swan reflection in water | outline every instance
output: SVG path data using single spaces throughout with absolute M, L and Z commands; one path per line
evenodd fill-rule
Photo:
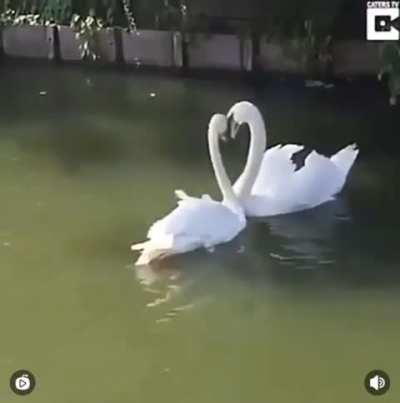
M 164 260 L 151 265 L 136 266 L 134 268 L 137 279 L 150 297 L 146 307 L 168 311 L 156 322 L 167 322 L 186 311 L 205 303 L 221 298 L 221 290 L 229 283 L 233 288 L 235 282 L 250 286 L 256 284 L 266 287 L 282 286 L 287 279 L 279 275 L 283 266 L 290 270 L 310 270 L 327 269 L 334 265 L 341 231 L 350 218 L 349 211 L 344 200 L 338 199 L 315 209 L 299 213 L 262 219 L 252 220 L 246 231 L 231 244 L 219 246 L 213 251 L 199 251 Z
M 245 248 L 242 241 L 245 236 L 241 235 L 231 243 L 214 248 L 199 250 L 186 255 L 175 256 L 161 261 L 156 261 L 148 265 L 132 266 L 138 281 L 149 296 L 149 302 L 145 305 L 149 308 L 162 309 L 173 306 L 166 314 L 155 322 L 167 322 L 181 313 L 211 302 L 217 297 L 220 284 L 226 280 L 226 276 L 235 266 L 235 259 L 242 254 Z
M 176 265 L 176 261 L 180 258 L 172 258 L 163 261 L 159 264 L 136 266 L 133 267 L 138 281 L 143 286 L 143 290 L 149 295 L 149 301 L 146 305 L 147 308 L 156 310 L 161 312 L 161 317 L 157 318 L 155 323 L 162 323 L 169 322 L 182 313 L 191 309 L 199 305 L 201 299 L 195 298 L 192 285 L 195 284 L 195 280 L 189 276 L 185 276 L 187 273 L 187 265 L 181 264 Z

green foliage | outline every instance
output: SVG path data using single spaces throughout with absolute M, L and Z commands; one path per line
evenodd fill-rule
M 41 15 L 44 20 L 52 22 L 59 24 L 63 24 L 67 23 L 71 20 L 72 12 L 72 0 L 46 0 L 43 5 L 41 9 Z
M 331 46 L 332 37 L 329 35 L 323 36 L 317 33 L 312 20 L 306 20 L 304 23 L 304 31 L 296 38 L 294 38 L 294 42 L 295 46 L 300 52 L 299 56 L 302 64 L 304 65 L 306 71 L 310 76 L 312 78 L 321 74 L 325 74 L 332 59 Z
M 393 106 L 397 104 L 397 98 L 400 94 L 400 47 L 398 42 L 388 42 L 384 43 L 381 49 L 381 63 L 382 67 L 378 75 L 378 79 L 381 80 L 385 74 L 387 77 L 387 83 L 390 94 L 389 102 Z
M 76 34 L 76 38 L 78 39 L 80 43 L 79 48 L 83 59 L 90 59 L 96 61 L 99 57 L 97 50 L 97 33 L 100 29 L 104 27 L 104 22 L 100 19 L 96 18 L 93 11 L 90 15 L 84 18 L 76 14 L 73 16 L 71 24 Z
M 132 31 L 137 30 L 139 24 L 141 29 L 182 29 L 187 21 L 187 7 L 185 0 L 0 0 L 0 23 L 5 24 L 13 24 L 15 19 L 20 16 L 41 16 L 34 19 L 39 24 L 46 23 L 69 24 L 75 14 L 79 15 L 84 18 L 95 15 L 103 21 L 106 26 L 122 26 L 127 28 Z M 24 20 L 24 23 L 29 23 Z
M 124 13 L 128 24 L 128 30 L 131 31 L 136 31 L 137 29 L 136 21 L 134 17 L 133 10 L 132 8 L 129 0 L 122 0 Z
M 140 28 L 149 29 L 183 30 L 186 25 L 188 18 L 187 6 L 185 0 L 131 0 L 131 9 L 133 1 L 133 10 L 137 19 L 138 24 Z M 129 2 L 129 0 L 124 0 L 124 2 Z
M 265 40 L 268 42 L 276 41 L 283 45 L 286 56 L 298 62 L 303 68 L 309 78 L 316 78 L 327 74 L 332 60 L 331 43 L 332 45 L 332 36 L 315 29 L 315 23 L 311 20 L 305 20 L 301 27 L 294 25 L 291 30 L 287 30 L 284 25 L 280 27 L 277 25 L 265 35 Z
M 11 25 L 14 23 L 15 19 L 15 11 L 10 9 L 6 9 L 0 13 L 0 27 L 4 26 Z
M 15 25 L 20 25 L 24 24 L 31 25 L 37 25 L 41 23 L 41 16 L 36 12 L 36 8 L 32 6 L 29 8 L 30 12 L 25 14 L 24 11 L 28 10 L 27 2 L 21 3 L 19 8 L 15 9 L 11 8 L 11 4 L 12 4 L 10 0 L 4 0 L 2 9 L 0 15 L 0 26 Z
M 70 21 L 72 14 L 71 0 L 44 0 L 38 1 L 30 0 L 20 1 L 4 0 L 2 13 L 0 15 L 0 23 L 3 25 L 20 25 L 24 24 L 33 25 L 47 25 L 53 23 L 67 23 Z

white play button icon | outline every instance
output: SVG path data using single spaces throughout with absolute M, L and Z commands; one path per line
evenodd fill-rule
M 10 382 L 10 387 L 16 394 L 21 395 L 26 395 L 32 392 L 34 388 L 36 383 L 35 378 L 32 373 L 26 370 L 19 370 L 14 373 L 11 377 Z
M 20 378 L 16 381 L 18 389 L 23 390 L 29 388 L 30 383 L 28 378 Z

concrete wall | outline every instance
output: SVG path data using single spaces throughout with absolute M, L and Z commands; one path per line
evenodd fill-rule
M 343 76 L 362 75 L 373 75 L 378 73 L 380 66 L 380 43 L 361 41 L 339 41 L 334 43 L 332 51 L 333 55 L 333 74 L 339 77 Z M 260 45 L 260 54 L 257 62 L 262 71 L 295 74 L 304 74 L 306 71 L 300 57 L 296 56 L 292 50 L 289 42 L 268 42 L 262 39 Z
M 27 26 L 13 26 L 4 28 L 2 34 L 2 39 L 4 54 L 8 56 L 41 59 L 54 59 L 55 53 L 54 39 L 55 35 L 54 27 L 34 26 Z
M 179 61 L 176 56 L 174 50 L 174 42 L 179 46 L 179 40 L 174 32 L 147 30 L 142 30 L 135 32 L 122 32 L 122 48 L 124 61 L 128 64 L 163 67 L 179 67 Z
M 121 55 L 125 63 L 140 66 L 154 66 L 162 68 L 183 67 L 183 56 L 182 35 L 177 32 L 143 30 L 136 33 L 109 29 L 103 29 L 97 33 L 98 52 L 100 56 L 99 63 L 114 63 L 120 60 Z M 213 35 L 192 34 L 187 36 L 187 67 L 195 69 L 212 69 L 229 71 L 253 71 L 253 45 L 250 39 L 241 40 L 238 36 L 217 34 Z M 0 37 L 5 56 L 48 59 L 55 59 L 55 28 L 39 26 L 17 26 L 4 28 Z M 376 75 L 380 68 L 380 43 L 353 40 L 333 42 L 333 72 L 335 76 L 368 75 Z M 256 62 L 261 71 L 294 74 L 305 74 L 305 69 L 300 56 L 289 42 L 268 42 L 262 37 L 260 43 L 260 52 Z M 63 61 L 81 61 L 82 57 L 79 48 L 79 41 L 70 27 L 57 27 L 59 36 L 58 51 Z
M 79 42 L 75 36 L 75 33 L 71 27 L 67 26 L 58 26 L 59 46 L 59 52 L 61 60 L 70 61 L 78 61 L 82 60 L 81 52 L 79 49 Z
M 240 40 L 238 36 L 217 34 L 212 35 L 204 34 L 190 34 L 187 51 L 188 53 L 188 63 L 189 67 L 202 69 L 203 68 L 211 69 L 232 70 L 240 71 L 243 67 L 243 64 Z
M 253 54 L 254 50 L 253 46 L 253 42 L 251 38 L 247 38 L 243 40 L 242 39 L 241 46 L 242 68 L 243 70 L 247 72 L 251 72 L 253 70 L 254 62 L 254 58 Z
M 333 64 L 334 74 L 338 76 L 365 74 L 377 74 L 380 68 L 380 44 L 375 42 L 359 41 L 345 41 L 335 43 L 333 47 Z
M 67 26 L 58 26 L 59 46 L 59 52 L 61 60 L 68 61 L 82 61 L 82 54 L 79 48 L 81 42 L 71 27 Z M 96 52 L 99 57 L 99 62 L 108 63 L 115 63 L 117 58 L 117 48 L 115 35 L 113 29 L 102 29 L 96 33 Z
M 267 42 L 264 37 L 260 39 L 260 54 L 257 62 L 262 71 L 297 74 L 300 73 L 304 73 L 304 66 L 299 58 L 296 58 L 290 51 L 291 45 L 289 41 L 285 42 Z

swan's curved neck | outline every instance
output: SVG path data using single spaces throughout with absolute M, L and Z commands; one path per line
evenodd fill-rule
M 227 206 L 231 208 L 237 212 L 242 214 L 243 211 L 239 202 L 238 198 L 233 190 L 232 185 L 224 167 L 220 151 L 219 144 L 219 136 L 217 131 L 212 121 L 209 126 L 208 133 L 208 141 L 210 157 L 217 182 L 223 197 L 223 201 Z
M 250 130 L 250 143 L 248 156 L 244 171 L 243 172 L 235 184 L 235 192 L 239 200 L 243 200 L 250 196 L 252 188 L 256 180 L 259 170 L 261 166 L 266 145 L 266 131 L 264 121 L 260 113 L 256 109 L 246 122 L 249 126 Z

